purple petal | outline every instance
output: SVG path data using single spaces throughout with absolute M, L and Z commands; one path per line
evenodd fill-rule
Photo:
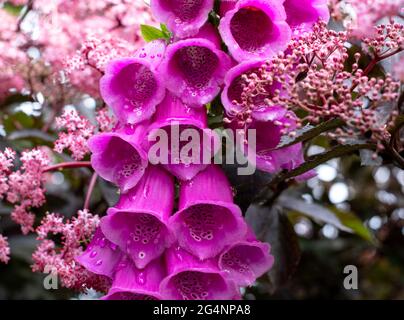
M 229 57 L 215 46 L 212 42 L 202 38 L 179 41 L 167 47 L 166 55 L 159 69 L 162 78 L 168 90 L 183 100 L 186 104 L 201 106 L 212 101 L 219 92 L 226 73 L 231 65 L 231 61 Z
M 257 72 L 260 67 L 264 65 L 264 61 L 255 59 L 250 61 L 246 61 L 230 69 L 225 78 L 225 86 L 221 96 L 223 104 L 227 113 L 231 115 L 232 114 L 243 111 L 239 104 L 242 102 L 241 97 L 243 89 L 248 83 L 241 77 L 244 75 L 250 76 L 252 74 Z M 262 109 L 267 110 L 267 105 L 264 100 L 269 97 L 266 95 L 257 95 L 252 102 L 254 103 L 253 110 L 258 111 Z M 265 87 L 267 93 L 270 94 L 276 90 L 281 88 L 279 82 L 270 86 Z
M 151 146 L 157 143 L 152 141 L 159 140 L 155 136 L 160 133 L 156 130 L 164 130 L 167 137 L 167 158 L 167 162 L 162 163 L 167 170 L 181 180 L 188 180 L 193 178 L 196 174 L 205 169 L 207 165 L 202 163 L 205 155 L 210 158 L 213 154 L 212 147 L 215 137 L 214 132 L 207 128 L 207 116 L 205 108 L 192 108 L 186 105 L 178 98 L 168 93 L 163 102 L 159 105 L 154 119 L 154 123 L 149 128 L 149 139 Z M 149 151 L 149 159 L 154 165 L 162 161 L 154 157 L 161 157 L 161 152 L 156 152 L 156 155 Z M 195 138 L 188 137 L 188 133 L 193 135 L 198 134 Z M 182 154 L 184 150 L 190 150 L 188 153 Z M 188 140 L 182 141 L 182 136 Z M 202 143 L 206 140 L 206 144 Z
M 176 246 L 171 248 L 167 251 L 165 256 L 169 275 L 162 282 L 160 288 L 162 296 L 166 299 L 183 300 L 225 300 L 237 297 L 237 288 L 233 282 L 227 280 L 217 267 L 216 261 L 208 260 L 202 261 L 193 256 L 180 248 Z
M 246 224 L 242 217 L 239 207 L 232 203 L 232 190 L 224 174 L 220 168 L 214 165 L 209 165 L 206 169 L 197 175 L 194 179 L 182 183 L 180 187 L 180 193 L 179 210 L 174 216 L 170 218 L 170 223 L 176 235 L 180 246 L 202 259 L 214 257 L 228 245 L 243 238 L 246 232 Z
M 200 38 L 205 39 L 211 42 L 215 45 L 217 49 L 221 50 L 221 39 L 220 35 L 217 30 L 211 23 L 207 22 L 199 31 L 197 34 L 192 37 L 193 38 Z
M 159 292 L 159 286 L 166 274 L 165 264 L 163 263 L 162 259 L 156 259 L 149 263 L 146 268 L 139 270 L 129 258 L 125 256 L 118 265 L 116 273 L 111 287 L 107 295 L 102 298 L 104 300 L 160 300 L 161 296 Z
M 107 238 L 130 256 L 138 268 L 144 268 L 148 263 L 162 254 L 166 248 L 170 246 L 175 240 L 170 228 L 166 225 L 173 209 L 174 197 L 174 183 L 172 177 L 161 168 L 153 166 L 149 166 L 144 176 L 136 187 L 128 191 L 126 194 L 122 195 L 116 207 L 108 209 L 108 215 L 101 219 L 101 228 Z
M 291 32 L 290 28 L 286 22 L 286 14 L 281 1 L 253 0 L 240 0 L 233 10 L 227 12 L 225 16 L 221 19 L 219 30 L 223 39 L 234 59 L 240 62 L 244 60 L 258 58 L 266 59 L 285 49 L 291 37 Z
M 294 34 L 298 34 L 305 31 L 310 31 L 313 25 L 321 19 L 327 23 L 329 21 L 330 15 L 328 7 L 326 0 L 285 0 L 284 5 L 287 17 L 287 22 L 291 28 Z
M 92 153 L 91 160 L 92 167 L 100 176 L 106 180 L 114 183 L 120 187 L 123 192 L 135 186 L 143 175 L 148 163 L 147 155 L 143 145 L 147 128 L 146 124 L 140 124 L 133 128 L 125 128 L 115 132 L 103 133 L 93 136 L 88 142 L 88 146 Z
M 221 0 L 220 2 L 219 15 L 222 17 L 229 11 L 234 9 L 238 1 L 239 0 Z
M 123 123 L 135 124 L 150 118 L 154 113 L 156 105 L 161 102 L 164 97 L 165 91 L 160 79 L 156 74 L 155 70 L 161 60 L 158 55 L 162 57 L 162 53 L 154 53 L 155 51 L 160 52 L 161 50 L 160 45 L 155 45 L 160 50 L 154 49 L 151 45 L 132 58 L 125 58 L 113 61 L 107 66 L 105 74 L 100 81 L 100 91 L 104 100 L 112 109 L 116 117 Z
M 182 38 L 194 36 L 207 20 L 209 12 L 213 9 L 214 0 L 151 0 L 151 9 L 154 16 L 160 21 L 166 24 L 170 30 L 174 33 L 176 37 Z
M 103 234 L 100 228 L 97 228 L 93 237 L 90 243 L 87 247 L 85 251 L 80 256 L 76 257 L 76 261 L 82 265 L 88 270 L 93 273 L 106 276 L 112 278 L 114 274 L 115 269 L 120 259 L 122 254 L 116 245 L 107 240 Z
M 241 241 L 232 245 L 222 253 L 219 259 L 219 266 L 221 270 L 228 272 L 229 277 L 238 285 L 243 286 L 250 286 L 255 280 L 266 272 L 272 267 L 274 260 L 273 256 L 269 254 L 271 245 L 257 241 Z

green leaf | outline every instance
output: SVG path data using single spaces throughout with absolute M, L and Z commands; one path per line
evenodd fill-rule
M 351 229 L 354 233 L 358 235 L 364 239 L 374 244 L 375 244 L 375 240 L 370 231 L 363 223 L 354 213 L 340 210 L 339 209 L 335 207 L 331 207 L 330 210 L 332 210 L 339 219 L 340 220 L 342 224 Z
M 169 39 L 169 36 L 163 31 L 155 27 L 147 25 L 143 25 L 143 24 L 139 27 L 141 28 L 141 32 L 143 37 L 146 42 L 150 42 L 154 40 L 161 39 Z
M 21 12 L 24 7 L 23 5 L 14 5 L 8 2 L 7 2 L 3 4 L 3 9 L 10 14 L 15 15 L 13 16 L 18 16 Z
M 165 24 L 161 23 L 160 26 L 161 30 L 165 36 L 166 39 L 170 39 L 171 37 L 171 33 Z
M 313 203 L 309 203 L 303 200 L 298 199 L 287 195 L 279 197 L 278 202 L 285 208 L 299 212 L 316 220 L 321 222 L 330 224 L 343 231 L 349 232 L 353 232 L 353 230 L 343 224 L 334 212 L 323 206 L 318 204 Z

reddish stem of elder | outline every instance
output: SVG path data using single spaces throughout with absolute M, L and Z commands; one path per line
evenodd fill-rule
M 89 161 L 80 161 L 76 162 L 67 162 L 61 163 L 54 165 L 46 167 L 43 170 L 43 172 L 47 172 L 59 170 L 66 168 L 74 168 L 91 167 L 91 162 Z
M 89 209 L 90 202 L 92 194 L 96 184 L 98 176 L 97 173 L 94 173 L 91 178 L 90 183 L 88 187 L 84 204 L 84 210 Z

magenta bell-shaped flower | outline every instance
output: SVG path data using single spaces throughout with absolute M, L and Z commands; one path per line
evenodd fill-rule
M 88 270 L 93 273 L 106 276 L 112 279 L 117 265 L 123 253 L 119 250 L 118 246 L 112 243 L 106 239 L 102 232 L 100 228 L 97 228 L 91 241 L 84 252 L 80 256 L 76 257 L 76 261 L 82 265 Z
M 159 68 L 159 72 L 164 83 L 167 89 L 180 98 L 186 103 L 193 106 L 199 107 L 212 101 L 219 92 L 226 73 L 231 66 L 231 59 L 213 43 L 208 40 L 201 38 L 190 39 L 182 40 L 168 46 L 166 52 L 165 57 Z
M 147 123 L 142 123 L 135 126 L 125 126 L 113 132 L 102 133 L 94 136 L 88 141 L 89 148 L 92 153 L 91 160 L 91 164 L 94 170 L 103 178 L 119 186 L 122 192 L 125 192 L 136 185 L 143 175 L 145 170 L 148 165 L 147 153 L 145 149 Z
M 213 8 L 214 0 L 151 0 L 151 9 L 154 16 L 160 21 L 168 25 L 169 30 L 173 32 L 176 37 L 183 38 L 194 36 L 207 20 L 209 13 Z
M 221 20 L 219 28 L 222 38 L 234 59 L 240 62 L 244 60 L 257 58 L 266 59 L 285 49 L 291 37 L 291 30 L 289 26 L 286 22 L 286 13 L 281 1 L 253 0 L 240 0 L 232 10 L 228 11 Z
M 271 173 L 284 169 L 290 170 L 295 168 L 304 162 L 304 157 L 301 142 L 288 147 L 277 149 L 278 146 L 284 133 L 282 131 L 286 126 L 289 131 L 295 129 L 296 125 L 294 118 L 294 114 L 278 106 L 272 106 L 265 109 L 252 113 L 251 118 L 251 122 L 248 126 L 248 130 L 255 130 L 256 141 L 254 149 L 249 145 L 248 136 L 246 134 L 247 142 L 244 149 L 245 155 L 250 162 L 256 165 L 258 169 Z M 229 126 L 234 130 L 245 130 L 244 126 L 240 126 L 237 121 L 232 121 Z M 297 178 L 304 180 L 313 177 L 313 172 L 310 172 Z
M 221 168 L 215 165 L 209 165 L 205 170 L 201 172 L 191 180 L 181 183 L 179 193 L 179 211 L 170 218 L 170 223 L 177 237 L 179 245 L 201 259 L 211 258 L 218 254 L 228 245 L 243 238 L 246 234 L 247 228 L 239 207 L 233 203 L 232 189 L 226 177 Z
M 149 127 L 149 141 L 153 141 L 158 140 L 158 144 L 155 142 L 150 142 L 149 157 L 151 163 L 155 164 L 163 162 L 163 166 L 171 173 L 181 180 L 187 180 L 191 179 L 199 172 L 205 169 L 208 165 L 204 163 L 204 156 L 209 160 L 213 155 L 213 149 L 215 136 L 213 131 L 207 128 L 207 116 L 205 108 L 192 108 L 183 103 L 181 99 L 167 92 L 165 100 L 158 106 L 153 124 Z M 161 134 L 165 132 L 166 141 L 162 141 Z M 161 156 L 165 152 L 166 154 L 165 159 Z
M 145 174 L 136 187 L 123 194 L 116 206 L 108 210 L 108 214 L 101 219 L 101 228 L 107 239 L 119 246 L 122 251 L 132 258 L 137 268 L 142 269 L 152 260 L 158 257 L 173 243 L 175 239 L 167 223 L 173 209 L 174 197 L 174 182 L 170 174 L 161 168 L 156 166 L 149 166 L 146 171 Z
M 143 269 L 138 269 L 128 256 L 124 256 L 117 266 L 117 268 L 112 285 L 107 295 L 101 298 L 104 300 L 160 300 L 161 296 L 159 290 L 159 286 L 161 282 L 166 275 L 166 268 L 162 258 L 156 259 L 152 261 Z
M 237 113 L 245 111 L 246 106 L 242 106 L 242 96 L 243 90 L 248 84 L 243 78 L 244 75 L 249 76 L 257 72 L 261 67 L 265 65 L 265 61 L 254 59 L 252 60 L 243 62 L 229 70 L 224 81 L 225 85 L 221 97 L 222 102 L 227 114 L 231 116 Z M 254 96 L 252 104 L 247 106 L 252 112 L 257 111 L 264 110 L 268 107 L 264 100 L 276 90 L 280 90 L 281 88 L 280 83 L 274 83 L 265 87 L 266 94 L 258 94 Z
M 311 30 L 312 26 L 321 19 L 323 21 L 327 23 L 329 21 L 330 15 L 328 4 L 328 0 L 285 0 L 284 5 L 287 17 L 286 21 L 287 21 L 293 32 L 296 35 L 302 32 Z
M 104 75 L 100 81 L 100 92 L 106 104 L 110 106 L 118 120 L 124 124 L 135 124 L 150 118 L 154 113 L 156 105 L 160 103 L 164 97 L 165 91 L 164 86 L 160 78 L 156 73 L 156 69 L 160 63 L 165 51 L 165 41 L 156 40 L 148 44 L 137 52 L 134 57 L 118 59 L 111 62 L 107 67 Z
M 219 257 L 219 268 L 222 270 L 227 272 L 229 277 L 239 286 L 251 286 L 255 280 L 269 270 L 273 266 L 274 258 L 270 253 L 270 246 L 269 244 L 258 241 L 252 231 L 249 230 L 248 236 L 243 240 L 230 245 Z
M 225 273 L 220 271 L 217 266 L 217 261 L 213 259 L 201 261 L 178 246 L 174 246 L 165 252 L 168 275 L 162 282 L 160 287 L 160 291 L 164 299 L 177 300 L 227 300 L 237 298 L 239 295 L 238 290 L 234 282 L 230 281 L 225 277 Z

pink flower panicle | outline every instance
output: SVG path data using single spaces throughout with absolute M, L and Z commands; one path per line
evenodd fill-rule
M 401 0 L 330 0 L 331 14 L 335 20 L 344 21 L 347 28 L 348 28 L 350 35 L 359 38 L 374 36 L 374 26 L 378 24 L 383 18 L 387 18 L 391 19 L 402 14 L 403 6 Z
M 0 152 L 0 199 L 3 199 L 4 195 L 8 190 L 9 189 L 7 181 L 8 181 L 8 175 L 9 175 L 14 164 L 13 164 L 15 157 L 15 153 L 12 149 L 8 148 L 7 148 L 3 151 L 5 152 Z
M 399 82 L 394 81 L 389 74 L 384 78 L 375 78 L 368 75 L 371 70 L 362 70 L 359 66 L 360 52 L 355 55 L 356 60 L 351 67 L 352 71 L 345 71 L 348 57 L 348 50 L 345 45 L 348 36 L 347 32 L 338 32 L 327 29 L 325 23 L 321 22 L 314 26 L 312 33 L 306 33 L 290 42 L 287 53 L 282 53 L 267 61 L 255 72 L 243 75 L 244 85 L 240 101 L 232 101 L 242 110 L 230 116 L 227 122 L 236 120 L 247 125 L 251 122 L 251 114 L 255 107 L 254 101 L 256 96 L 264 97 L 267 106 L 280 106 L 294 111 L 303 109 L 308 115 L 302 119 L 298 120 L 297 129 L 305 123 L 318 124 L 325 120 L 340 118 L 345 122 L 346 126 L 336 132 L 332 137 L 339 138 L 339 142 L 344 143 L 347 138 L 362 137 L 368 132 L 372 133 L 371 140 L 377 144 L 379 150 L 384 149 L 380 142 L 389 134 L 387 129 L 397 116 L 397 112 L 393 110 L 388 118 L 381 122 L 379 114 L 379 108 L 391 104 L 397 99 L 400 86 Z M 290 131 L 286 127 L 283 131 L 293 137 L 296 133 L 295 129 Z M 276 90 L 269 91 L 274 85 L 278 86 Z
M 99 131 L 104 132 L 112 131 L 116 124 L 116 118 L 115 118 L 107 107 L 105 107 L 97 111 L 96 120 L 98 124 L 99 130 Z
M 9 244 L 7 238 L 0 234 L 0 262 L 7 264 L 10 258 L 9 255 L 10 255 L 10 251 Z
M 62 153 L 64 149 L 68 149 L 72 153 L 72 157 L 76 160 L 82 160 L 89 151 L 87 144 L 88 139 L 92 137 L 94 133 L 95 128 L 88 119 L 78 114 L 78 112 L 74 109 L 70 110 L 66 110 L 61 116 L 56 118 L 56 127 L 59 129 L 63 129 L 67 132 L 60 132 L 58 138 L 55 142 L 54 146 L 54 150 L 59 153 Z
M 45 202 L 45 190 L 42 184 L 45 182 L 45 178 L 42 173 L 44 167 L 51 163 L 45 148 L 37 148 L 32 150 L 23 152 L 20 158 L 22 164 L 19 169 L 9 174 L 8 179 L 7 201 L 15 205 L 10 217 L 17 223 L 21 225 L 22 231 L 25 235 L 26 234 L 33 230 L 34 219 L 35 217 L 30 208 L 37 208 L 42 206 Z
M 44 270 L 52 271 L 58 275 L 63 286 L 75 290 L 82 291 L 88 288 L 93 288 L 97 290 L 106 290 L 109 285 L 108 279 L 94 274 L 88 271 L 74 260 L 83 252 L 83 245 L 88 244 L 95 230 L 99 223 L 99 217 L 90 213 L 86 210 L 78 211 L 77 215 L 69 220 L 64 221 L 64 217 L 54 213 L 48 213 L 42 220 L 40 225 L 36 230 L 37 238 L 40 242 L 32 257 L 34 262 L 31 269 L 35 272 L 44 272 Z M 50 238 L 55 235 L 60 235 L 60 244 Z

